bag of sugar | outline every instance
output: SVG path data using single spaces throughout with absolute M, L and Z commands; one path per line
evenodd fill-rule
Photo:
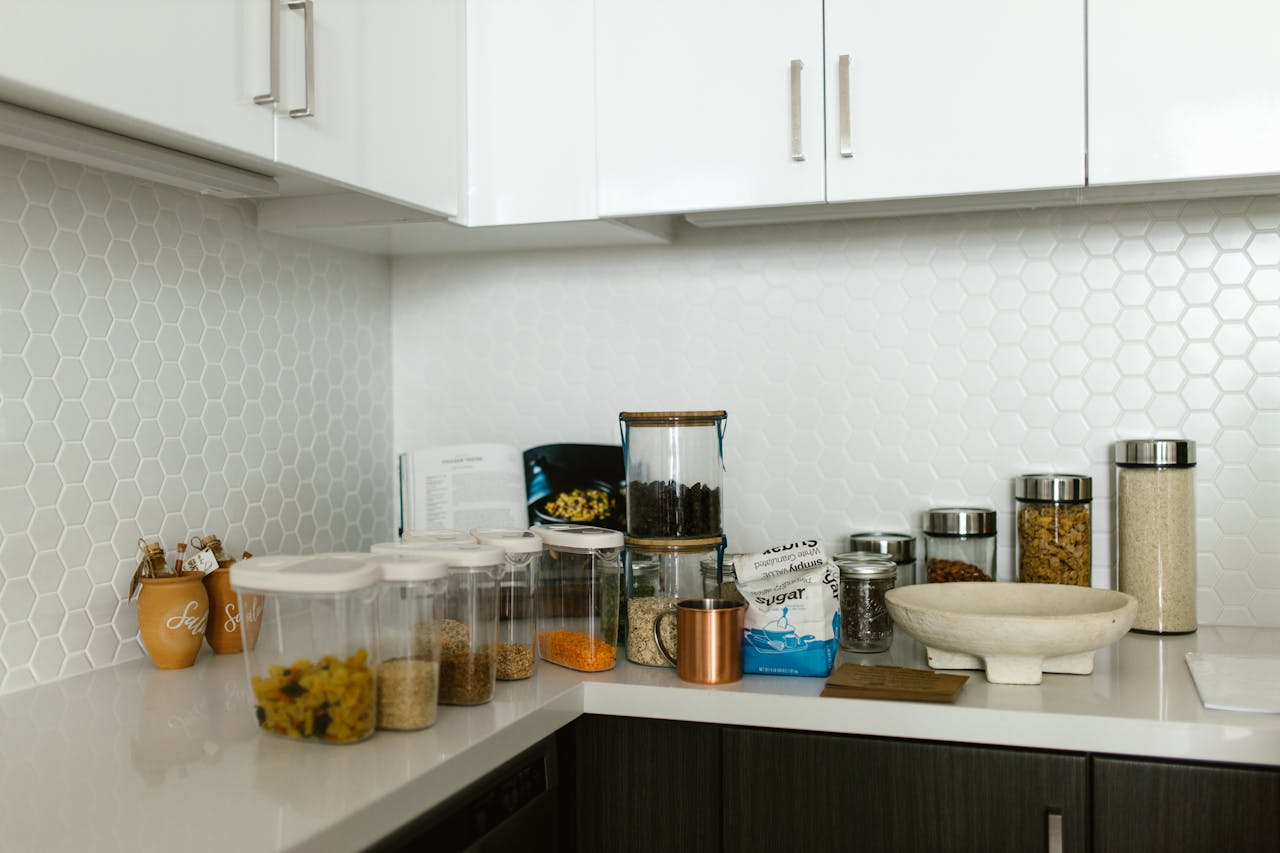
M 814 539 L 774 547 L 757 554 L 741 555 L 735 558 L 738 587 L 747 601 L 743 643 L 743 668 L 745 673 L 826 677 L 830 674 L 837 651 L 840 628 L 838 570 L 829 560 L 822 545 Z

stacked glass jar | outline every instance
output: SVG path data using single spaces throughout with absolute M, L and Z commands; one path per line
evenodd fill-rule
M 715 588 L 722 586 L 725 540 L 722 528 L 723 437 L 728 414 L 722 410 L 709 411 L 623 412 L 619 415 L 627 483 L 626 577 L 627 581 L 627 660 L 653 666 L 671 666 L 656 645 L 654 626 L 657 616 L 681 598 L 704 598 L 704 579 L 710 563 Z M 663 637 L 668 649 L 676 649 L 674 620 L 667 620 L 663 627 L 673 635 Z

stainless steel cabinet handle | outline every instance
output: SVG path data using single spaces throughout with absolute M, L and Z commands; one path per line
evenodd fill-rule
M 850 68 L 850 55 L 842 53 L 839 57 L 838 70 L 839 148 L 840 156 L 848 158 L 853 156 L 851 140 Z
M 791 158 L 796 161 L 802 161 L 806 158 L 803 151 L 802 132 L 801 75 L 803 67 L 803 62 L 797 59 L 790 62 L 791 136 Z
M 1047 816 L 1047 824 L 1046 828 L 1047 836 L 1047 849 L 1048 853 L 1063 853 L 1063 837 L 1062 814 L 1054 811 L 1050 811 Z
M 255 104 L 264 105 L 271 105 L 277 103 L 279 99 L 280 77 L 280 54 L 279 50 L 280 6 L 279 0 L 268 0 L 270 13 L 269 18 L 269 90 L 266 94 L 255 96 L 253 100 Z
M 290 109 L 288 115 L 292 118 L 310 117 L 315 115 L 314 107 L 315 101 L 315 73 L 314 50 L 315 39 L 314 26 L 314 11 L 313 0 L 289 0 L 288 5 L 289 10 L 302 10 L 304 17 L 305 91 L 305 107 Z

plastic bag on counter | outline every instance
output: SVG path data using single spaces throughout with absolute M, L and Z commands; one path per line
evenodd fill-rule
M 840 628 L 838 571 L 818 541 L 807 540 L 771 548 L 761 553 L 742 555 L 735 560 L 739 590 L 747 600 L 743 644 L 743 668 L 745 673 L 826 677 L 830 674 L 837 651 Z

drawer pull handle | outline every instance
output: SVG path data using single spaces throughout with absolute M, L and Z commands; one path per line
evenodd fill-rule
M 802 161 L 806 158 L 803 151 L 802 134 L 802 110 L 801 79 L 803 63 L 800 59 L 791 60 L 790 67 L 791 128 L 791 158 L 796 161 Z
M 279 99 L 280 69 L 279 35 L 280 21 L 280 5 L 278 0 L 269 0 L 269 90 L 266 94 L 258 95 L 253 98 L 254 103 L 260 105 L 271 105 L 277 103 Z
M 289 0 L 288 5 L 289 10 L 302 10 L 304 18 L 305 107 L 290 109 L 288 114 L 292 118 L 310 117 L 315 115 L 314 107 L 315 101 L 315 73 L 314 50 L 315 37 L 314 28 L 314 11 L 313 0 Z

